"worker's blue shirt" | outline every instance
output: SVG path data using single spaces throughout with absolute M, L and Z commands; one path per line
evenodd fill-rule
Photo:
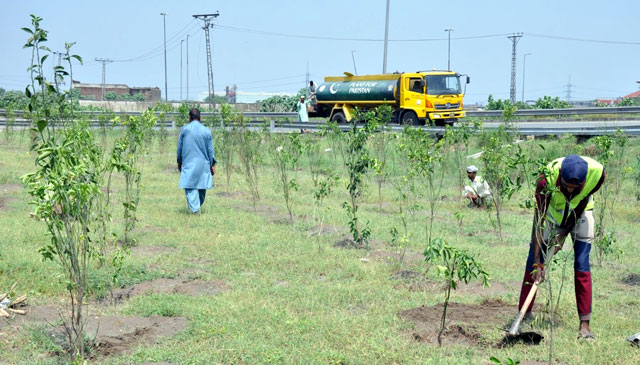
M 177 146 L 177 163 L 182 165 L 179 186 L 180 188 L 191 189 L 212 189 L 212 176 L 209 167 L 216 163 L 212 136 L 210 130 L 198 121 L 194 120 L 181 128 Z

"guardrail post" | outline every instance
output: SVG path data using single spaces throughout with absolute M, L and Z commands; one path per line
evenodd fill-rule
M 271 119 L 270 122 L 270 133 L 273 134 L 275 129 L 275 120 Z
M 171 120 L 171 129 L 174 130 L 175 130 L 176 126 L 176 124 L 175 120 Z

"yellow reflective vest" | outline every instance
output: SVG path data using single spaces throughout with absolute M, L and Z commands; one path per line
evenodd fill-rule
M 546 176 L 547 186 L 554 190 L 551 195 L 550 202 L 547 211 L 547 219 L 556 224 L 560 225 L 573 211 L 582 200 L 588 197 L 601 179 L 604 169 L 600 163 L 589 157 L 581 156 L 588 164 L 588 170 L 585 181 L 581 192 L 568 201 L 565 196 L 560 190 L 555 188 L 559 177 L 560 170 L 564 157 L 553 160 L 548 166 L 550 171 L 549 176 Z M 584 210 L 592 210 L 594 205 L 593 198 L 589 197 L 589 202 Z

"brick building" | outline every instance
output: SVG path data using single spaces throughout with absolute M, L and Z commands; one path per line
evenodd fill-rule
M 125 95 L 134 96 L 132 95 L 140 94 L 144 95 L 146 101 L 161 101 L 161 90 L 157 87 L 130 87 L 124 84 L 104 84 L 104 91 L 105 95 L 110 92 L 113 92 L 120 96 Z M 73 88 L 78 89 L 83 96 L 88 96 L 96 100 L 102 100 L 102 84 L 87 84 L 74 80 L 73 83 Z

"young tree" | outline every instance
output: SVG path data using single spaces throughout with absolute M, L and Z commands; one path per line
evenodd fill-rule
M 89 262 L 93 254 L 97 252 L 95 245 L 99 240 L 95 233 L 99 214 L 96 203 L 101 198 L 100 183 L 102 179 L 102 150 L 96 146 L 87 124 L 73 121 L 73 106 L 69 105 L 64 92 L 59 87 L 60 83 L 53 84 L 45 79 L 44 63 L 49 51 L 43 44 L 47 39 L 47 31 L 40 27 L 41 18 L 31 15 L 32 28 L 22 28 L 30 35 L 25 47 L 32 49 L 32 64 L 30 68 L 32 83 L 26 88 L 25 93 L 29 99 L 28 109 L 35 122 L 33 145 L 32 149 L 36 154 L 36 171 L 21 178 L 33 200 L 35 217 L 46 224 L 51 239 L 39 250 L 45 259 L 55 260 L 62 266 L 66 279 L 70 302 L 70 313 L 68 318 L 63 318 L 67 336 L 73 356 L 85 360 L 84 326 L 85 300 Z M 78 55 L 66 55 L 65 60 L 69 65 L 69 73 L 63 65 L 54 67 L 54 79 L 59 80 L 71 73 L 71 59 L 83 60 Z M 53 110 L 60 112 L 56 117 L 67 125 L 58 136 L 51 125 Z M 41 95 L 35 93 L 37 83 Z M 67 52 L 72 44 L 66 43 Z M 46 102 L 49 97 L 54 103 Z
M 445 289 L 445 299 L 443 307 L 440 330 L 438 334 L 438 345 L 442 345 L 441 337 L 446 327 L 446 316 L 451 290 L 457 289 L 458 283 L 462 281 L 467 284 L 474 279 L 479 279 L 484 286 L 488 286 L 489 275 L 482 267 L 480 263 L 475 260 L 473 256 L 448 244 L 442 238 L 437 238 L 428 244 L 424 252 L 425 261 L 430 262 L 441 261 L 442 265 L 437 265 L 438 275 L 444 277 L 447 282 Z
M 298 184 L 295 179 L 289 174 L 297 169 L 298 163 L 303 151 L 303 146 L 298 134 L 291 134 L 286 136 L 271 136 L 271 151 L 273 159 L 282 189 L 286 207 L 291 221 L 293 220 L 291 192 L 298 190 Z
M 426 189 L 425 188 L 429 209 L 429 219 L 425 227 L 425 233 L 427 242 L 431 242 L 433 230 L 433 224 L 437 209 L 439 205 L 444 176 L 443 155 L 444 139 L 436 141 L 426 130 L 407 127 L 403 130 L 406 142 L 403 146 L 403 151 L 407 156 L 409 162 L 410 174 L 416 178 L 423 179 Z
M 377 109 L 363 114 L 359 113 L 350 121 L 350 128 L 346 135 L 346 151 L 344 164 L 347 172 L 349 181 L 347 185 L 350 200 L 342 203 L 342 206 L 346 211 L 349 218 L 349 226 L 353 237 L 354 243 L 358 246 L 368 245 L 370 233 L 370 229 L 367 221 L 363 227 L 360 225 L 358 213 L 360 202 L 364 193 L 365 185 L 365 178 L 370 169 L 376 168 L 377 163 L 366 146 L 369 139 L 378 128 L 382 116 Z M 364 119 L 364 125 L 358 126 L 358 119 Z
M 260 147 L 262 143 L 262 135 L 260 132 L 250 130 L 246 125 L 242 116 L 239 117 L 240 126 L 238 133 L 237 145 L 238 149 L 238 156 L 242 165 L 242 169 L 244 173 L 246 182 L 251 193 L 254 211 L 257 209 L 257 202 L 260 198 L 259 190 L 258 171 L 258 166 L 262 161 L 261 151 Z

